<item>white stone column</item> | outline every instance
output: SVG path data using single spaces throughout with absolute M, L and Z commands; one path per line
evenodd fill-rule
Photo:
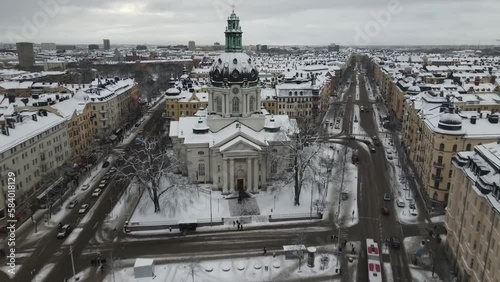
M 249 191 L 253 191 L 252 180 L 252 160 L 251 158 L 247 158 L 247 179 L 246 190 Z
M 231 112 L 230 105 L 229 96 L 230 95 L 226 94 L 224 96 L 226 108 L 225 111 L 225 115 L 228 116 L 229 116 Z
M 247 106 L 246 99 L 246 94 L 242 94 L 242 101 L 243 99 L 242 103 L 243 101 L 242 105 L 243 103 L 242 107 L 243 105 L 241 112 L 242 114 L 247 112 L 246 107 Z M 242 115 L 245 116 L 247 115 Z
M 230 159 L 229 168 L 229 188 L 230 192 L 234 192 L 234 159 Z
M 228 193 L 228 167 L 227 163 L 228 161 L 227 159 L 223 159 L 222 162 L 223 167 L 222 171 L 223 185 L 223 193 Z
M 259 191 L 258 187 L 259 183 L 259 177 L 260 171 L 258 169 L 258 157 L 257 157 L 253 159 L 253 166 L 254 164 L 253 175 L 254 178 L 253 183 L 253 188 L 255 192 Z

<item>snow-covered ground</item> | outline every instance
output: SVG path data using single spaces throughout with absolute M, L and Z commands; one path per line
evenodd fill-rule
M 359 222 L 357 201 L 358 183 L 358 166 L 351 163 L 352 149 L 347 147 L 344 181 L 342 185 L 342 192 L 347 194 L 347 200 L 340 200 L 340 210 L 339 225 L 344 228 L 354 226 Z M 336 175 L 338 175 L 338 180 L 334 182 L 334 198 L 337 200 L 336 205 L 335 214 L 337 211 L 337 206 L 340 188 L 341 180 L 342 168 L 339 168 L 340 171 L 335 171 Z
M 391 264 L 387 262 L 383 263 L 383 264 L 385 276 L 385 280 L 386 282 L 390 282 L 394 281 L 392 270 Z
M 435 273 L 433 278 L 429 269 L 432 269 L 433 260 L 429 253 L 429 248 L 426 243 L 426 245 L 422 245 L 422 241 L 426 240 L 428 237 L 420 236 L 416 236 L 412 237 L 407 237 L 403 239 L 403 243 L 405 247 L 406 252 L 410 262 L 410 270 L 414 281 L 429 281 L 436 282 L 443 281 Z M 441 244 L 445 243 L 446 235 L 440 235 L 441 239 Z M 415 259 L 417 260 L 417 264 L 415 264 Z
M 274 258 L 269 252 L 267 256 L 260 256 L 247 258 L 208 260 L 199 261 L 194 259 L 189 259 L 184 263 L 159 264 L 154 266 L 154 272 L 155 278 L 134 278 L 134 268 L 131 266 L 116 270 L 114 276 L 110 274 L 103 280 L 107 282 L 116 281 L 124 282 L 129 281 L 139 282 L 146 281 L 184 281 L 191 281 L 194 275 L 194 281 L 201 282 L 215 282 L 256 281 L 285 281 L 289 279 L 312 278 L 322 278 L 331 277 L 336 279 L 331 281 L 340 281 L 340 276 L 335 273 L 336 258 L 332 255 L 327 253 L 316 253 L 314 267 L 309 267 L 306 260 L 307 255 L 304 256 L 299 271 L 299 263 L 298 259 L 292 259 L 288 260 L 282 255 L 278 255 Z
M 210 221 L 210 210 L 212 214 L 212 220 L 219 221 L 223 217 L 226 224 L 230 224 L 239 217 L 248 215 L 246 222 L 256 221 L 264 224 L 268 221 L 269 215 L 278 217 L 283 216 L 298 216 L 307 219 L 311 213 L 315 215 L 318 210 L 326 216 L 331 212 L 336 212 L 339 194 L 341 176 L 340 172 L 341 168 L 334 167 L 336 162 L 339 158 L 339 152 L 343 151 L 342 146 L 337 144 L 321 144 L 313 165 L 313 169 L 308 170 L 300 195 L 300 205 L 294 205 L 294 185 L 293 181 L 284 182 L 280 181 L 271 182 L 267 188 L 254 195 L 249 199 L 245 199 L 241 206 L 234 197 L 222 195 L 220 191 L 212 191 L 211 195 L 205 191 L 210 190 L 211 184 L 189 184 L 184 177 L 178 176 L 169 178 L 171 182 L 162 185 L 178 185 L 162 196 L 160 205 L 163 210 L 159 213 L 154 213 L 154 208 L 147 192 L 143 194 L 131 218 L 129 223 L 137 222 L 145 224 L 175 224 L 182 222 Z M 351 153 L 349 148 L 347 166 L 343 190 L 349 194 L 348 200 L 342 202 L 341 217 L 347 227 L 357 223 L 357 167 L 350 162 Z M 327 173 L 327 165 L 331 165 L 331 174 Z M 352 218 L 352 210 L 355 210 L 354 222 Z
M 41 282 L 46 281 L 46 277 L 51 271 L 55 265 L 54 263 L 52 263 L 44 265 L 40 271 L 38 271 L 31 281 L 34 282 Z
M 353 120 L 352 127 L 352 134 L 357 135 L 365 135 L 367 136 L 366 132 L 363 130 L 360 124 L 360 108 L 358 105 L 354 105 Z M 358 138 L 357 136 L 356 138 Z

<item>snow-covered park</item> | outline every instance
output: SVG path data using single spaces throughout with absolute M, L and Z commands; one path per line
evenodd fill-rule
M 351 150 L 346 148 L 347 152 L 344 151 L 344 147 L 338 144 L 314 144 L 318 147 L 318 152 L 312 163 L 311 168 L 307 170 L 305 180 L 300 193 L 300 205 L 294 205 L 294 184 L 293 179 L 276 180 L 256 194 L 250 194 L 250 198 L 243 199 L 240 204 L 237 195 L 223 195 L 220 191 L 212 190 L 211 184 L 193 184 L 180 175 L 169 175 L 161 185 L 174 186 L 160 198 L 160 212 L 155 213 L 150 195 L 145 190 L 128 223 L 153 224 L 170 224 L 198 222 L 221 222 L 222 218 L 226 224 L 232 224 L 233 220 L 245 218 L 243 222 L 256 224 L 261 223 L 269 224 L 269 217 L 280 218 L 298 217 L 308 219 L 320 212 L 325 216 L 332 215 L 337 212 L 340 186 L 343 165 L 341 155 L 345 153 L 348 159 L 344 179 L 343 191 L 348 194 L 348 199 L 342 202 L 341 217 L 345 219 L 348 215 L 350 220 L 344 220 L 346 224 L 355 224 L 358 220 L 351 221 L 351 209 L 357 209 L 356 201 L 357 185 L 357 167 L 350 163 Z M 344 212 L 348 209 L 349 213 Z

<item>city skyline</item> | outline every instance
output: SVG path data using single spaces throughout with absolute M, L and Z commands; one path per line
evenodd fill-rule
M 427 1 L 414 2 L 409 0 L 371 1 L 360 0 L 348 1 L 317 1 L 307 4 L 302 1 L 243 2 L 239 0 L 189 1 L 181 2 L 148 0 L 137 3 L 130 1 L 92 1 L 81 2 L 66 0 L 47 0 L 28 6 L 24 1 L 4 3 L 1 13 L 0 42 L 11 43 L 22 41 L 37 42 L 56 42 L 62 44 L 102 43 L 102 38 L 109 38 L 113 44 L 185 44 L 192 39 L 199 45 L 210 45 L 214 42 L 222 42 L 224 23 L 234 4 L 238 16 L 243 20 L 244 45 L 266 44 L 271 45 L 326 45 L 332 42 L 343 45 L 494 45 L 500 37 L 496 30 L 494 11 L 500 8 L 500 3 L 491 0 L 475 1 L 470 0 L 444 1 L 438 4 Z

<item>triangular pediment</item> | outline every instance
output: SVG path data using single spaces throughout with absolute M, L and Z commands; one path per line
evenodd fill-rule
M 235 151 L 260 151 L 262 150 L 261 146 L 260 146 L 249 140 L 241 136 L 239 136 L 234 139 L 228 142 L 220 147 L 220 152 Z

